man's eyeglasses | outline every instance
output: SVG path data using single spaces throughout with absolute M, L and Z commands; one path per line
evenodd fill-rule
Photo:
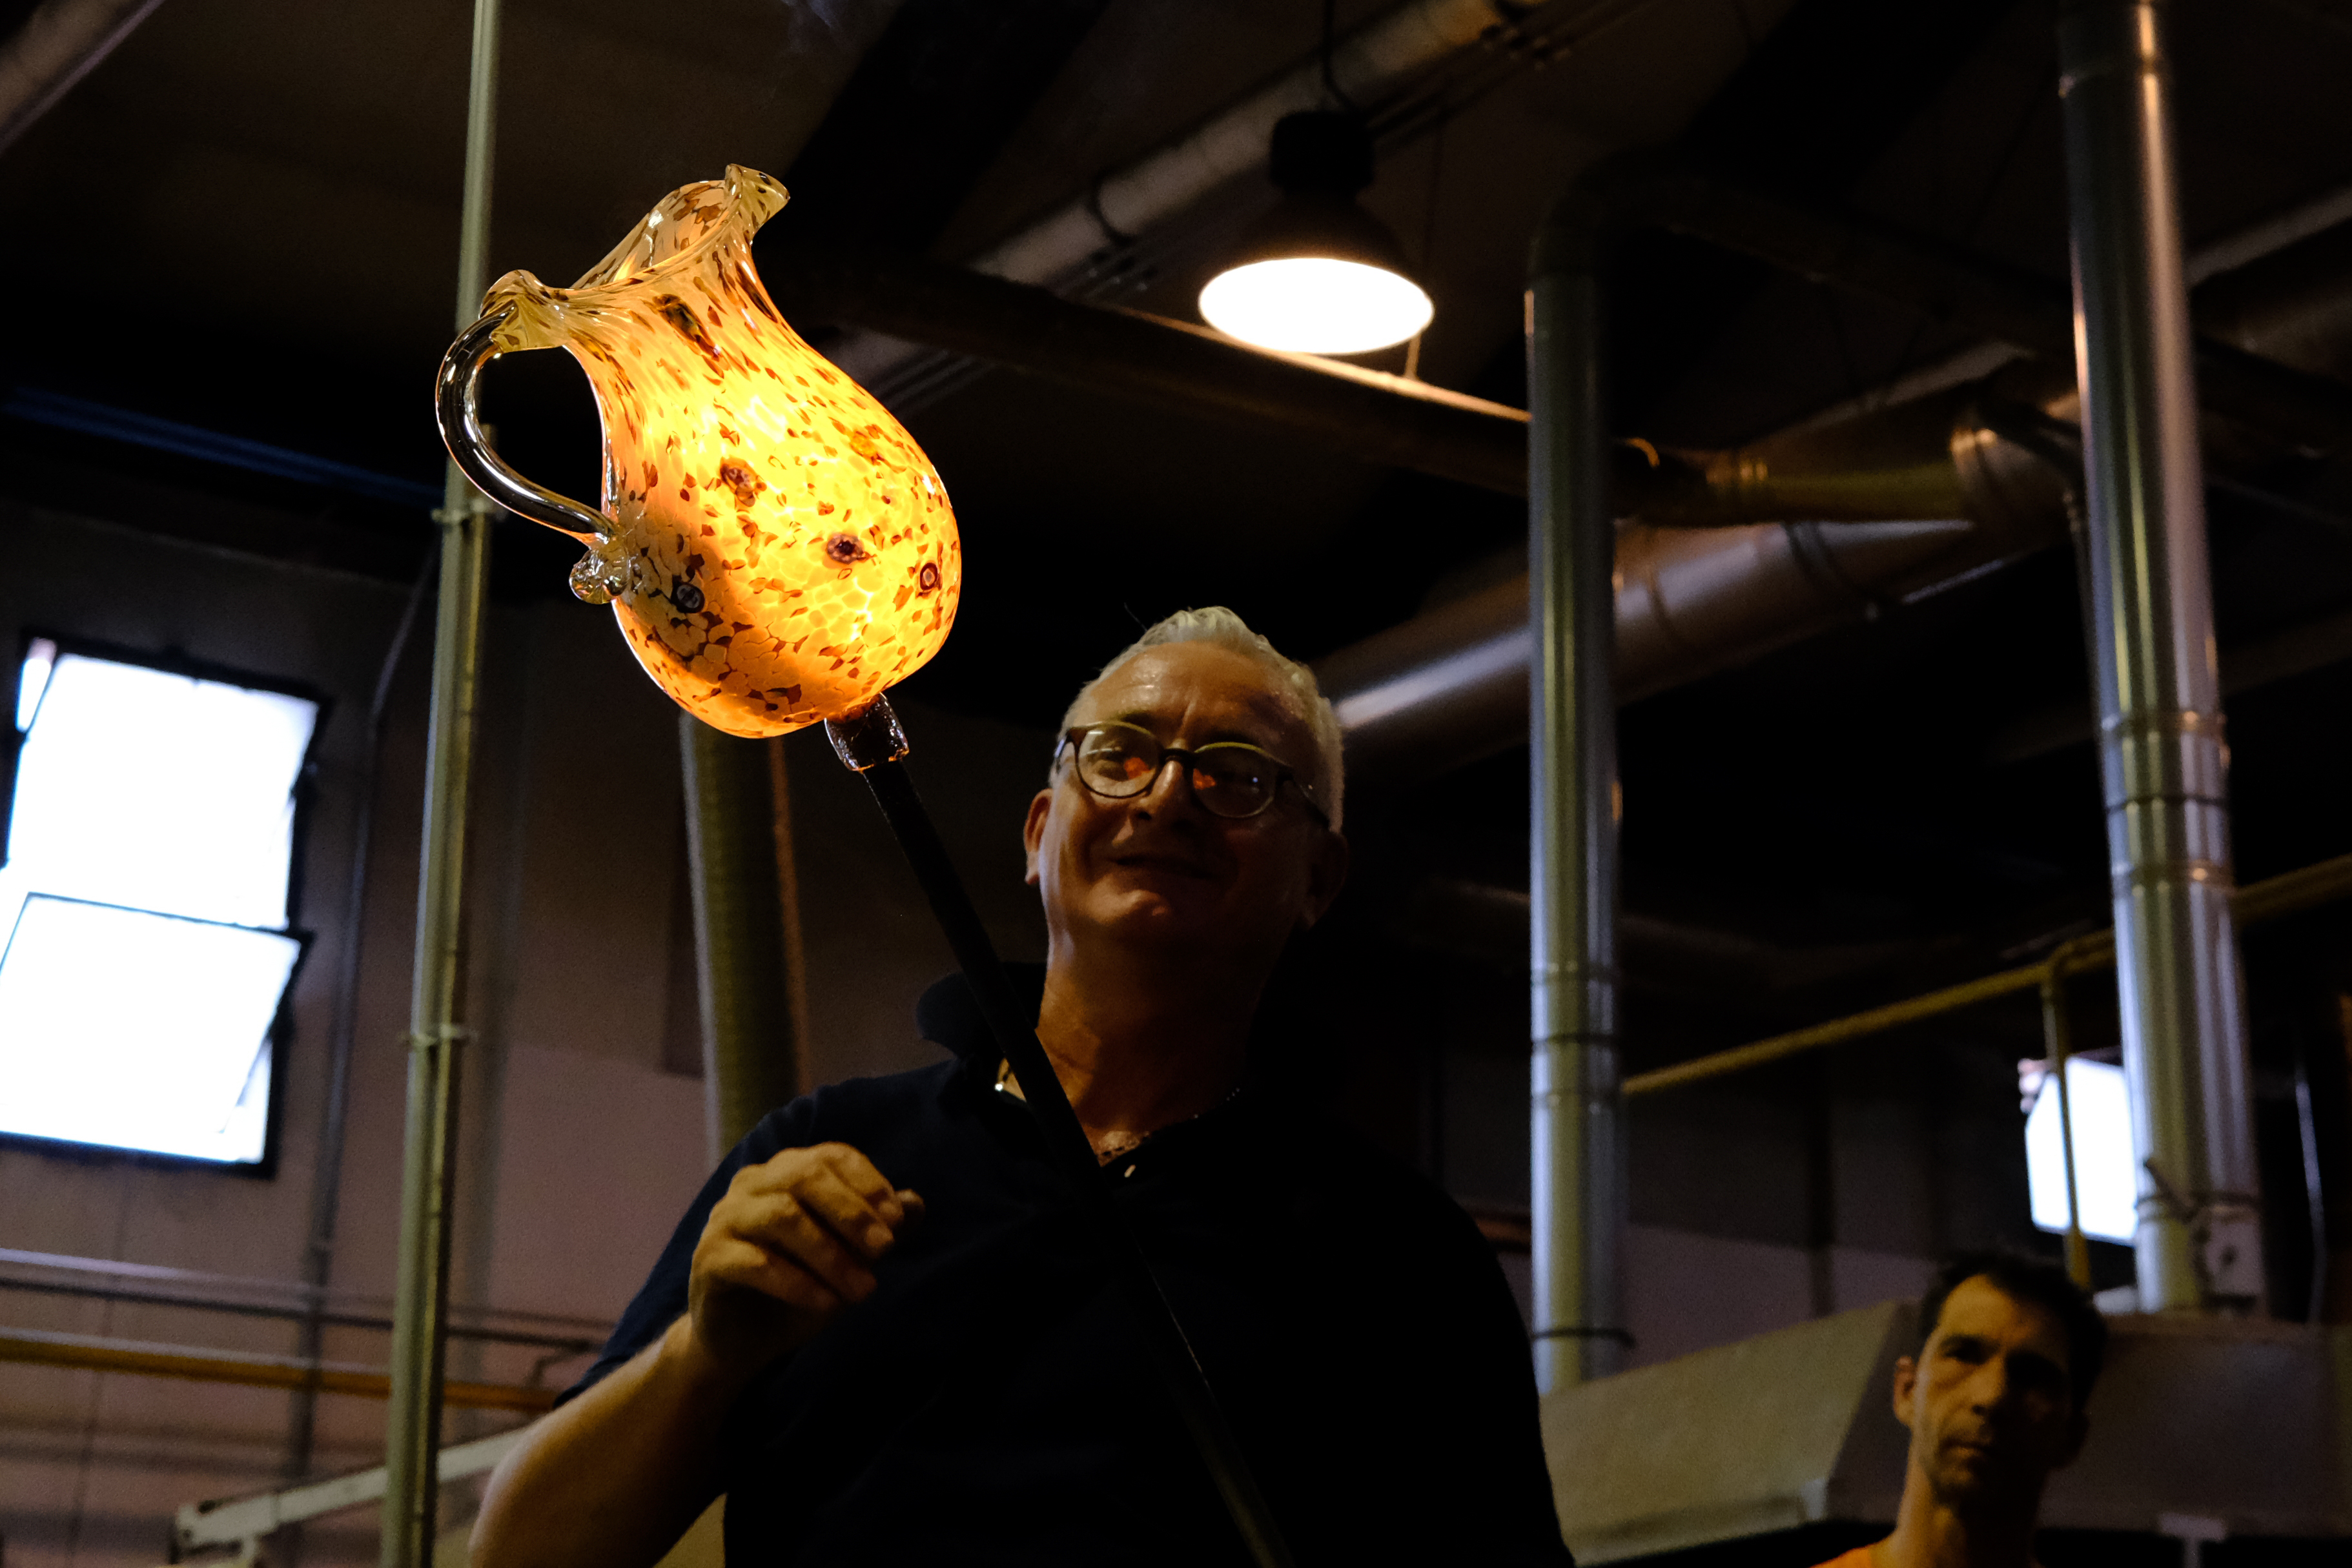
M 1294 769 L 1257 747 L 1243 742 L 1216 742 L 1193 749 L 1162 746 L 1148 729 L 1120 722 L 1106 722 L 1069 730 L 1056 754 L 1057 762 L 1064 750 L 1074 751 L 1076 778 L 1087 790 L 1107 799 L 1131 799 L 1149 792 L 1169 758 L 1182 764 L 1194 798 L 1210 814 L 1234 820 L 1255 817 L 1272 806 L 1284 782 L 1295 783 L 1307 810 L 1327 829 L 1330 821 Z

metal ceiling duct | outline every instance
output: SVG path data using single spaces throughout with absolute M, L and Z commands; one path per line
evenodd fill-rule
M 1284 429 L 1367 463 L 1402 467 L 1507 494 L 1524 494 L 1527 474 L 1525 412 L 1422 382 L 1339 361 L 1240 345 L 1208 329 L 1124 308 L 1071 303 L 1041 287 L 915 258 L 792 245 L 761 256 L 761 276 L 787 313 L 840 320 L 990 361 L 1095 394 L 1107 392 L 1147 406 L 1256 431 Z
M 1605 337 L 1600 238 L 1570 203 L 1537 235 L 1525 308 L 1528 393 L 1528 596 L 1524 601 L 1533 632 L 1527 719 L 1529 734 L 1531 1333 L 1537 1387 L 1544 1394 L 1618 1371 L 1629 1336 L 1623 1323 L 1621 1242 L 1628 1218 L 1617 1028 L 1616 641 L 1612 632 L 1613 513 L 1601 360 Z
M 2058 30 L 2085 472 L 2086 549 L 2125 1058 L 2140 1166 L 2135 1254 L 2144 1311 L 2258 1312 L 2263 1291 L 2263 1239 L 2242 979 L 2233 920 L 2225 754 L 2207 550 L 2194 370 L 2200 358 L 2189 323 L 2172 152 L 2171 84 L 2159 7 L 2152 0 L 2072 0 L 2061 8 Z
M 761 272 L 790 314 L 833 320 L 1144 405 L 1253 429 L 1281 428 L 1365 462 L 1427 473 L 1502 493 L 1526 491 L 1525 412 L 1339 361 L 1251 349 L 1192 324 L 1063 299 L 1042 287 L 923 260 L 793 245 L 762 253 Z M 1769 444 L 1802 457 L 1802 471 L 1740 469 L 1740 454 L 1640 472 L 1624 449 L 1615 453 L 1618 512 L 1694 526 L 1767 519 L 1952 518 L 1957 489 L 1937 428 L 1902 433 L 1906 417 L 1935 424 L 1933 397 L 1999 369 L 2008 350 L 1963 355 L 1979 365 L 1965 377 L 1937 367 L 1932 392 L 1909 377 L 1859 407 L 1870 419 L 1817 420 Z M 1964 258 L 1918 254 L 1887 236 L 1785 208 L 1769 199 L 1665 174 L 1641 202 L 1621 194 L 1629 176 L 1616 169 L 1601 181 L 1625 217 L 1646 217 L 1845 287 L 2032 342 L 2055 369 L 2071 340 L 2063 298 Z M 2208 406 L 2235 415 L 2269 460 L 2279 438 L 2308 444 L 2322 429 L 2352 430 L 2352 391 L 2314 371 L 2305 337 L 2344 310 L 2340 256 L 2314 256 L 2321 273 L 2250 314 L 2243 300 L 2223 311 L 2224 337 L 2201 348 L 2221 386 Z M 2198 264 L 2209 276 L 2269 255 L 2352 204 L 2352 189 L 2305 204 L 2210 246 Z M 2294 367 L 2253 358 L 2276 343 L 2294 343 Z M 2264 392 L 2261 399 L 2236 396 L 2249 373 Z M 1851 472 L 1838 462 L 1841 441 L 1856 462 Z M 2280 413 L 2275 433 L 2260 423 L 2263 413 Z
M 1620 507 L 1634 515 L 1619 525 L 1615 564 L 1616 688 L 1622 702 L 1669 688 L 1893 605 L 1914 601 L 2065 538 L 2064 480 L 2053 465 L 1995 430 L 2000 405 L 1982 386 L 1970 386 L 1830 425 L 1784 434 L 1730 453 L 1664 455 L 1647 484 L 1620 485 Z M 1478 591 L 1326 657 L 1315 668 L 1346 733 L 1350 779 L 1395 782 L 1430 776 L 1525 741 L 1533 639 L 1528 626 L 1528 583 L 1522 576 Z
M 1499 0 L 1411 0 L 1339 41 L 1327 68 L 1318 55 L 1178 138 L 1103 174 L 1087 190 L 968 263 L 972 270 L 1022 282 L 1052 284 L 1087 264 L 1096 254 L 1168 219 L 1234 179 L 1263 168 L 1274 125 L 1286 114 L 1324 106 L 1330 81 L 1356 101 L 1377 101 L 1419 73 L 1511 27 L 1529 7 Z M 830 355 L 856 378 L 870 383 L 919 351 L 906 342 L 864 336 L 834 347 Z

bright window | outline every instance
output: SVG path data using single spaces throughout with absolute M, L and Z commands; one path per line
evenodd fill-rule
M 320 715 L 317 703 L 302 697 L 83 653 L 37 639 L 21 667 L 16 723 L 20 736 L 0 894 L 0 1133 L 239 1165 L 259 1165 L 267 1154 L 273 1027 L 301 946 L 286 929 L 295 824 L 294 790 Z
M 2067 1061 L 2067 1098 L 2071 1103 L 2076 1186 L 2083 1230 L 2089 1237 L 2128 1244 L 2133 1240 L 2137 1224 L 2137 1165 L 2135 1158 L 2128 1090 L 2122 1067 L 2074 1056 Z M 2054 1073 L 2043 1076 L 2026 1119 L 2025 1136 L 2032 1217 L 2037 1229 L 2062 1234 L 2068 1227 L 2066 1178 L 2061 1124 L 2061 1100 Z

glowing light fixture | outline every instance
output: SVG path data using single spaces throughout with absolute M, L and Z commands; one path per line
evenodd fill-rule
M 1355 200 L 1374 177 L 1371 141 L 1359 116 L 1340 110 L 1312 110 L 1287 115 L 1275 127 L 1270 164 L 1273 180 L 1286 193 L 1276 207 L 1248 231 L 1226 267 L 1203 287 L 1198 304 L 1204 320 L 1231 336 L 1270 350 L 1330 354 L 1364 352 L 1402 343 L 1426 327 L 1434 310 L 1428 295 L 1413 278 L 1395 237 Z
M 488 288 L 483 318 L 451 347 L 441 366 L 437 407 L 443 434 L 458 465 L 494 500 L 590 547 L 571 576 L 575 595 L 609 604 L 642 667 L 679 704 L 712 727 L 744 737 L 777 735 L 859 711 L 935 654 L 951 628 L 961 586 L 960 540 L 943 485 L 915 441 L 878 402 L 798 338 L 770 298 L 751 262 L 751 236 L 789 198 L 767 174 L 731 164 L 724 180 L 693 183 L 667 196 L 608 256 L 570 289 L 549 287 L 527 271 L 509 272 Z M 505 465 L 486 444 L 474 404 L 479 370 L 503 351 L 562 347 L 588 374 L 602 417 L 605 445 L 601 513 L 535 485 Z

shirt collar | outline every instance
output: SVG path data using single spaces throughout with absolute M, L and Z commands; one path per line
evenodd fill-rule
M 960 972 L 949 975 L 929 987 L 916 1004 L 915 1015 L 920 1037 L 946 1049 L 970 1067 L 992 1071 L 1002 1055 L 965 977 Z M 1028 1019 L 1034 1021 L 1042 1003 L 1046 971 L 1043 964 L 1007 963 L 1003 967 Z
M 916 1020 L 919 1036 L 954 1053 L 973 1083 L 991 1086 L 1003 1057 L 964 975 L 956 971 L 931 984 L 917 1001 Z M 1162 1147 L 1171 1134 L 1181 1144 L 1237 1126 L 1250 1118 L 1260 1097 L 1249 1092 L 1246 1084 L 1234 1097 L 1191 1120 L 1158 1130 L 1149 1141 Z M 1041 1009 L 1046 969 L 1043 964 L 1005 963 L 1004 971 L 1027 1017 L 1034 1020 Z M 987 1098 L 997 1098 L 992 1087 Z

